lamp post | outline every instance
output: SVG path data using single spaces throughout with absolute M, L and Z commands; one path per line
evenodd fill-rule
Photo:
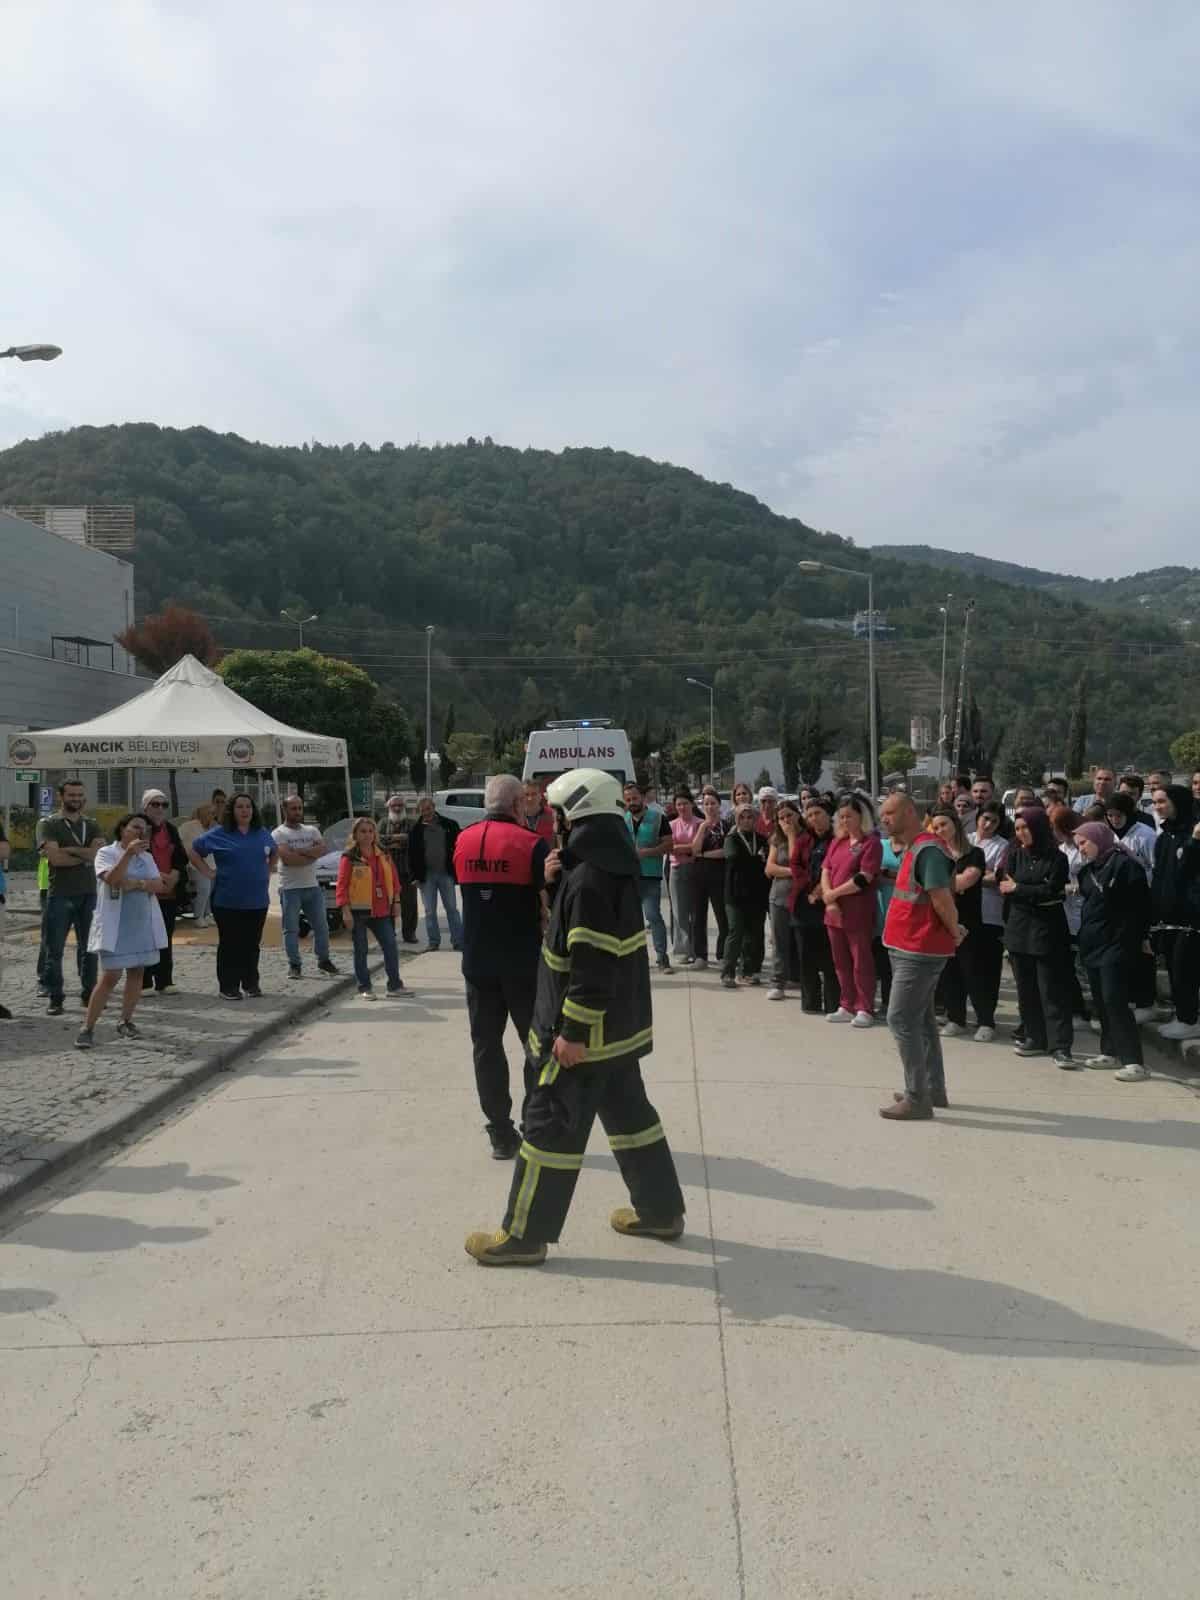
M 319 614 L 312 614 L 302 618 L 287 609 L 280 611 L 280 616 L 299 628 L 299 641 L 298 648 L 304 649 L 304 639 L 303 630 L 306 625 L 318 619 Z
M 0 352 L 0 358 L 15 358 L 23 362 L 34 361 L 51 361 L 58 358 L 62 353 L 61 347 L 50 344 L 31 344 L 10 347 Z
M 715 715 L 714 711 L 715 699 L 715 692 L 713 686 L 694 677 L 688 676 L 685 681 L 691 685 L 699 687 L 708 692 L 710 699 L 710 727 L 709 731 L 710 765 L 708 776 L 708 781 L 715 784 Z
M 426 754 L 426 784 L 432 794 L 430 769 L 432 758 L 432 709 L 431 686 L 431 653 L 433 636 L 435 631 L 434 625 L 427 625 L 425 630 L 427 643 L 426 658 L 426 734 L 425 738 Z
M 939 725 L 938 746 L 938 782 L 940 787 L 944 774 L 945 750 L 947 730 L 945 716 L 947 646 L 949 609 L 953 594 L 949 592 L 945 598 L 945 603 L 939 607 L 943 617 L 943 634 L 941 660 Z
M 865 577 L 868 587 L 868 621 L 867 628 L 868 650 L 868 683 L 869 739 L 871 770 L 868 776 L 868 792 L 874 802 L 879 780 L 878 733 L 876 713 L 874 631 L 873 575 L 869 568 L 866 572 L 856 569 L 848 569 L 825 562 L 810 559 L 799 561 L 798 566 L 800 570 L 809 573 L 832 572 L 861 579 Z

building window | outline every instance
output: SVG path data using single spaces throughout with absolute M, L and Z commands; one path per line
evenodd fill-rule
M 99 770 L 95 775 L 96 785 L 96 804 L 104 806 L 129 807 L 129 782 L 130 774 L 128 769 Z

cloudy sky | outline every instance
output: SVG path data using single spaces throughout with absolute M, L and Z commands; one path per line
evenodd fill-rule
M 7 0 L 0 26 L 6 74 L 0 111 L 3 292 L 0 344 L 51 339 L 67 352 L 55 365 L 0 367 L 0 445 L 63 425 L 135 420 L 204 425 L 274 442 L 455 440 L 486 433 L 513 445 L 608 444 L 686 465 L 862 543 L 925 542 L 1101 576 L 1200 557 L 1195 458 L 1200 428 L 1199 8 L 1193 0 L 1016 0 L 1007 7 L 795 0 L 467 0 L 309 5 L 268 0 Z

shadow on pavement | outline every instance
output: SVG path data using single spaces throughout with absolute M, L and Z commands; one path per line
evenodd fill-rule
M 672 1151 L 681 1184 L 701 1189 L 706 1186 L 724 1191 L 792 1203 L 837 1209 L 874 1211 L 893 1210 L 933 1211 L 935 1205 L 929 1199 L 905 1192 L 865 1187 L 853 1188 L 795 1175 L 749 1158 L 708 1157 L 706 1174 L 704 1157 L 699 1152 Z M 585 1156 L 584 1167 L 611 1170 L 617 1165 L 610 1155 Z
M 1154 1120 L 1139 1121 L 981 1105 L 966 1105 L 953 1102 L 950 1109 L 938 1114 L 938 1120 L 958 1127 L 1106 1142 L 1128 1142 L 1162 1148 L 1200 1150 L 1200 1121 Z
M 1199 1350 L 1148 1330 L 1090 1319 L 1066 1305 L 1010 1285 L 933 1269 L 886 1267 L 810 1252 L 713 1240 L 721 1308 L 730 1320 L 756 1323 L 782 1318 L 939 1346 L 965 1354 L 1139 1361 L 1169 1357 L 1183 1364 L 1200 1361 Z M 545 1270 L 562 1275 L 712 1289 L 714 1272 L 707 1238 L 686 1235 L 680 1244 L 667 1247 L 672 1257 L 689 1253 L 698 1259 L 633 1258 L 621 1261 L 553 1255 Z
M 194 1241 L 207 1235 L 210 1230 L 202 1227 L 167 1226 L 148 1226 L 125 1219 L 92 1214 L 56 1211 L 44 1214 L 21 1226 L 14 1240 L 24 1246 L 87 1253 L 131 1249 L 146 1245 L 170 1245 Z
M 7 1314 L 27 1313 L 45 1308 L 55 1303 L 58 1298 L 53 1292 L 31 1288 L 9 1288 L 0 1290 L 0 1315 Z
M 244 1083 L 257 1078 L 329 1078 L 351 1075 L 356 1071 L 356 1063 L 342 1059 L 303 1057 L 258 1057 L 245 1066 L 237 1076 L 236 1081 Z
M 134 1194 L 162 1193 L 174 1189 L 197 1191 L 212 1191 L 238 1186 L 238 1180 L 210 1174 L 191 1174 L 186 1162 L 176 1162 L 153 1166 L 119 1166 L 104 1168 L 80 1186 L 79 1192 L 108 1192 Z

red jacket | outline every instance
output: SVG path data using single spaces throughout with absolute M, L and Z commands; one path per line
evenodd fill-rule
M 789 914 L 795 914 L 797 904 L 802 896 L 806 896 L 813 889 L 813 878 L 810 865 L 813 845 L 813 836 L 806 828 L 793 840 L 789 862 L 792 879 L 792 885 L 787 902 Z

